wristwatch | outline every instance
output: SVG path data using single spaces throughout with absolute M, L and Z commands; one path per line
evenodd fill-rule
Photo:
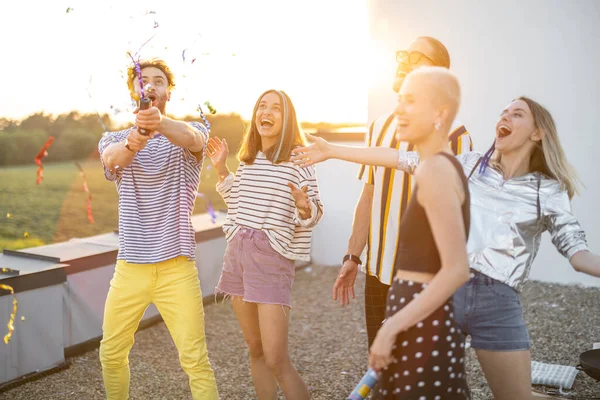
M 135 151 L 131 149 L 128 143 L 128 138 L 125 138 L 125 147 L 130 151 L 134 153 L 135 153 Z
M 343 259 L 343 260 L 342 264 L 346 262 L 347 260 L 351 260 L 360 265 L 362 265 L 362 262 L 359 257 L 356 256 L 351 254 L 346 254 Z

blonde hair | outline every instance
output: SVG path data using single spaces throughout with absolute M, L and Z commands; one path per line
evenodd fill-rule
M 554 120 L 550 112 L 544 107 L 535 101 L 525 96 L 521 96 L 512 101 L 520 100 L 524 101 L 528 106 L 533 116 L 535 127 L 543 133 L 541 141 L 537 141 L 534 150 L 531 155 L 530 162 L 530 172 L 539 172 L 559 182 L 561 189 L 567 191 L 569 198 L 580 193 L 579 189 L 582 184 L 575 170 L 566 158 L 563 148 L 560 142 Z M 499 165 L 501 159 L 501 155 L 495 151 L 495 147 L 493 144 L 488 153 L 495 153 L 492 161 L 495 165 Z
M 298 122 L 295 109 L 289 97 L 285 92 L 271 89 L 261 94 L 255 104 L 251 120 L 249 126 L 244 135 L 240 149 L 238 153 L 238 159 L 248 164 L 253 163 L 259 150 L 261 150 L 261 138 L 255 122 L 257 112 L 261 99 L 268 93 L 275 93 L 279 96 L 282 103 L 282 115 L 283 121 L 279 144 L 262 150 L 267 158 L 274 164 L 282 162 L 289 161 L 293 148 L 297 146 L 305 146 L 307 143 L 306 138 Z
M 438 66 L 425 66 L 412 71 L 407 75 L 407 79 L 410 77 L 423 79 L 432 86 L 435 92 L 435 99 L 441 105 L 449 105 L 449 109 L 448 122 L 451 124 L 457 114 L 460 105 L 461 93 L 460 84 L 456 75 L 446 68 Z

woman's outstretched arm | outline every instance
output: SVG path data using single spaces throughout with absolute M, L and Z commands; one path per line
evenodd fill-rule
M 330 143 L 322 138 L 306 135 L 308 140 L 313 143 L 308 146 L 295 149 L 293 151 L 292 161 L 303 168 L 332 158 L 361 164 L 385 167 L 390 168 L 397 168 L 399 157 L 399 151 L 395 149 L 381 147 L 347 146 Z

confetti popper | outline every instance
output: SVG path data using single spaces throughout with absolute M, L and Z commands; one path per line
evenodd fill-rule
M 4 344 L 8 344 L 14 331 L 14 322 L 17 312 L 17 304 L 18 304 L 16 296 L 12 287 L 4 284 L 0 284 L 0 289 L 10 291 L 13 297 L 13 310 L 10 316 L 8 324 L 7 323 L 8 333 L 4 337 Z
M 346 400 L 364 400 L 373 388 L 377 382 L 379 378 L 379 374 L 372 369 L 369 369 L 360 381 L 353 391 L 347 398 Z
M 54 140 L 54 136 L 50 136 L 48 140 L 44 145 L 40 151 L 35 158 L 35 162 L 38 166 L 36 184 L 39 184 L 38 185 L 42 182 L 43 178 L 43 166 L 41 161 L 44 157 L 48 155 L 47 151 L 50 146 Z
M 142 110 L 146 110 L 150 108 L 152 102 L 151 101 L 148 97 L 142 97 L 140 100 L 139 109 Z M 143 128 L 139 128 L 139 133 L 145 136 L 148 136 L 150 132 Z
M 89 222 L 93 224 L 95 222 L 93 218 L 91 204 L 92 206 L 92 195 L 89 189 L 84 171 L 81 165 L 77 162 L 75 162 L 75 164 L 79 170 L 80 175 L 83 181 L 82 186 L 83 191 L 87 193 L 88 195 L 87 206 L 86 204 L 87 215 Z
M 211 220 L 214 225 L 215 225 L 217 216 L 215 212 L 214 208 L 212 204 L 205 195 L 197 191 L 196 196 L 201 198 L 205 201 L 207 213 L 211 216 Z

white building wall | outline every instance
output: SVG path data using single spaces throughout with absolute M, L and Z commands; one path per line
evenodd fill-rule
M 600 0 L 507 0 L 500 2 L 469 0 L 442 1 L 436 0 L 369 0 L 370 37 L 369 90 L 369 123 L 395 107 L 395 94 L 391 89 L 395 66 L 395 51 L 407 47 L 417 36 L 434 36 L 448 46 L 452 62 L 451 68 L 461 79 L 463 96 L 459 118 L 471 132 L 476 150 L 484 152 L 493 142 L 495 124 L 500 113 L 510 100 L 520 95 L 526 95 L 545 105 L 553 114 L 568 158 L 579 173 L 586 187 L 581 196 L 573 200 L 573 209 L 587 233 L 588 243 L 593 251 L 600 252 L 600 216 L 596 214 L 600 200 L 599 126 L 600 122 L 600 81 L 598 77 L 600 54 Z M 324 193 L 326 217 L 316 232 L 313 256 L 315 262 L 338 264 L 346 249 L 354 206 L 360 192 L 360 184 L 355 178 L 357 166 L 329 161 L 318 168 L 319 182 Z M 549 241 L 549 235 L 545 233 L 542 246 L 532 269 L 531 278 L 552 282 L 575 283 L 600 287 L 600 279 L 575 272 Z

